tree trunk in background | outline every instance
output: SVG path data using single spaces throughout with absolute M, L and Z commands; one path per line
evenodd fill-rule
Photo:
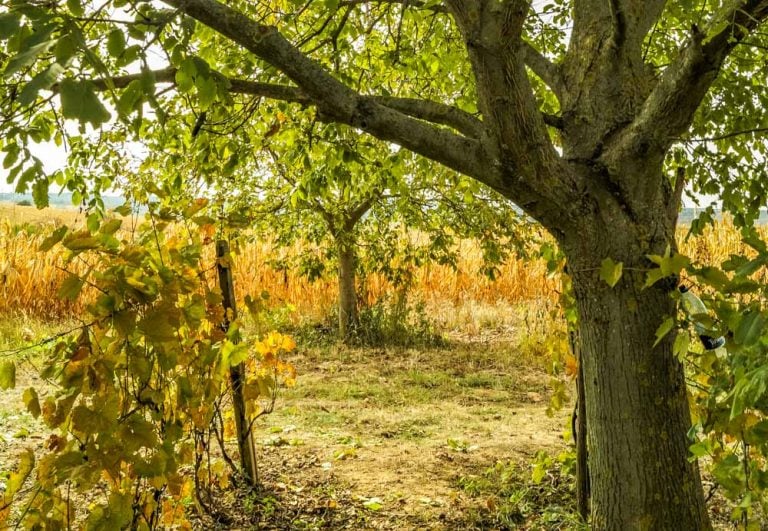
M 357 303 L 356 280 L 356 254 L 353 244 L 346 242 L 339 242 L 337 245 L 339 262 L 338 269 L 339 297 L 338 316 L 339 314 L 339 335 L 344 341 L 348 340 L 356 328 L 358 321 Z
M 670 333 L 654 348 L 655 333 L 664 320 L 676 313 L 675 303 L 668 293 L 676 286 L 676 279 L 666 279 L 649 288 L 642 289 L 650 263 L 645 259 L 645 254 L 663 254 L 669 236 L 652 238 L 648 243 L 637 237 L 642 228 L 631 234 L 624 231 L 633 225 L 625 221 L 614 223 L 591 219 L 563 246 L 567 256 L 579 313 L 581 353 L 586 399 L 590 481 L 592 500 L 592 528 L 599 530 L 697 531 L 711 528 L 706 511 L 697 465 L 688 461 L 690 442 L 686 435 L 691 423 L 683 367 L 673 354 L 674 333 Z M 612 289 L 599 275 L 600 263 L 606 256 L 624 264 L 624 274 Z

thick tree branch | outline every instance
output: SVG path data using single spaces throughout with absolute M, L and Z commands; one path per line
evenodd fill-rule
M 489 184 L 498 186 L 499 176 L 488 170 L 491 166 L 480 141 L 464 137 L 409 116 L 359 94 L 336 79 L 319 64 L 302 53 L 281 35 L 276 28 L 260 24 L 238 11 L 215 0 L 164 0 L 165 3 L 194 18 L 242 46 L 258 57 L 280 70 L 296 84 L 318 108 L 322 119 L 342 123 L 358 128 L 383 140 L 396 143 L 460 172 L 477 178 Z
M 559 66 L 551 61 L 529 43 L 523 40 L 522 46 L 523 58 L 526 65 L 543 81 L 547 84 L 559 100 L 563 93 L 564 86 L 562 74 Z
M 437 124 L 445 125 L 453 128 L 470 138 L 478 138 L 482 135 L 483 125 L 482 121 L 470 114 L 455 107 L 428 100 L 412 98 L 404 98 L 385 96 L 371 96 L 371 100 L 413 117 Z
M 526 0 L 448 0 L 447 3 L 461 32 L 467 48 L 477 84 L 478 101 L 487 133 L 486 145 L 504 172 L 502 187 L 495 188 L 504 195 L 514 200 L 530 215 L 540 221 L 551 230 L 558 231 L 570 223 L 571 211 L 579 200 L 579 188 L 567 166 L 552 145 L 544 118 L 539 110 L 525 66 L 526 58 L 555 85 L 557 77 L 546 58 L 535 52 L 522 41 L 523 28 L 531 3 Z M 559 125 L 558 120 L 551 119 L 552 124 Z
M 468 113 L 452 106 L 429 100 L 414 98 L 404 98 L 388 96 L 369 96 L 361 95 L 361 99 L 385 106 L 409 116 L 432 123 L 450 127 L 470 138 L 476 139 L 481 136 L 483 125 L 480 120 Z M 222 78 L 227 80 L 229 92 L 273 99 L 313 106 L 314 103 L 308 95 L 295 86 L 273 83 L 267 83 L 234 78 Z M 118 89 L 127 87 L 132 81 L 140 79 L 143 75 L 139 73 L 113 77 L 108 80 L 103 78 L 93 80 L 96 90 L 108 90 L 110 85 Z M 164 83 L 175 83 L 176 68 L 165 68 L 151 72 L 157 82 Z M 557 117 L 548 117 L 548 121 L 556 122 Z
M 342 0 L 338 3 L 340 7 L 361 5 L 368 4 L 401 4 L 405 7 L 412 7 L 426 10 L 438 13 L 443 13 L 447 12 L 447 8 L 442 4 L 429 5 L 425 2 L 420 0 Z
M 612 175 L 630 174 L 645 167 L 660 167 L 669 148 L 691 125 L 694 116 L 731 50 L 746 37 L 768 17 L 768 0 L 743 0 L 729 3 L 727 8 L 712 19 L 708 25 L 709 35 L 694 26 L 691 37 L 678 53 L 677 57 L 663 72 L 660 79 L 643 103 L 632 122 L 621 130 L 607 145 L 601 157 L 601 161 Z M 630 191 L 626 199 L 634 210 L 645 208 L 653 203 L 663 183 L 659 183 L 660 173 L 650 173 L 648 178 L 622 182 L 622 186 Z M 664 197 L 667 209 L 673 208 L 668 197 Z
M 633 122 L 610 143 L 602 158 L 609 166 L 619 164 L 621 160 L 660 161 L 677 138 L 689 128 L 695 114 L 730 51 L 768 17 L 768 0 L 743 0 L 730 3 L 728 8 L 712 19 L 709 25 L 710 30 L 717 29 L 717 33 L 707 35 L 694 26 L 690 40 L 680 50 L 677 57 L 663 73 L 659 81 L 645 101 Z M 641 183 L 644 194 L 652 194 L 658 186 L 657 182 Z

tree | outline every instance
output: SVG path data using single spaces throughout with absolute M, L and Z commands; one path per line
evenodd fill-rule
M 183 205 L 190 196 L 215 196 L 225 219 L 252 226 L 254 237 L 280 247 L 308 243 L 315 252 L 304 252 L 290 260 L 274 260 L 280 268 L 295 267 L 312 280 L 321 277 L 333 262 L 338 283 L 338 328 L 341 339 L 350 340 L 358 324 L 358 274 L 380 273 L 396 286 L 404 303 L 412 267 L 426 261 L 456 264 L 456 239 L 475 239 L 483 249 L 483 273 L 493 276 L 498 266 L 513 253 L 524 254 L 532 240 L 531 224 L 509 201 L 479 182 L 380 141 L 331 124 L 318 123 L 312 111 L 285 113 L 277 105 L 267 103 L 259 106 L 263 124 L 205 123 L 205 114 L 198 115 L 191 139 L 185 123 L 167 121 L 140 140 L 146 154 L 137 174 L 126 180 L 121 171 L 131 163 L 124 160 L 123 136 L 102 139 L 101 160 L 110 160 L 124 193 L 143 204 L 150 200 L 148 192 Z M 160 191 L 156 183 L 171 183 Z M 222 165 L 216 153 L 226 154 Z
M 282 124 L 262 154 L 250 154 L 251 161 L 235 171 L 232 180 L 211 183 L 223 197 L 231 198 L 226 208 L 252 220 L 257 238 L 270 239 L 279 246 L 308 243 L 318 251 L 303 253 L 293 258 L 298 264 L 280 264 L 284 267 L 295 266 L 311 279 L 321 277 L 330 263 L 334 263 L 338 285 L 338 328 L 340 339 L 351 340 L 359 323 L 358 274 L 380 273 L 392 283 L 404 297 L 410 287 L 409 274 L 413 266 L 428 261 L 455 264 L 457 238 L 476 239 L 482 245 L 486 272 L 490 273 L 514 251 L 523 252 L 529 235 L 527 221 L 494 191 L 450 170 L 437 168 L 405 150 L 394 150 L 382 142 L 341 130 L 337 126 L 318 124 L 282 115 Z
M 768 97 L 749 80 L 765 71 L 766 36 L 758 31 L 768 14 L 768 0 L 699 1 L 627 0 L 557 0 L 535 8 L 526 0 L 346 0 L 219 3 L 215 0 L 163 0 L 170 10 L 157 9 L 152 3 L 113 0 L 95 13 L 78 0 L 41 4 L 19 0 L 0 18 L 0 37 L 5 38 L 4 136 L 5 164 L 22 187 L 33 181 L 39 198 L 49 182 L 24 144 L 61 135 L 57 114 L 99 127 L 110 115 L 95 93 L 101 90 L 129 131 L 140 136 L 147 121 L 173 119 L 163 108 L 169 101 L 184 102 L 219 120 L 247 107 L 237 94 L 284 100 L 316 109 L 318 120 L 346 125 L 405 148 L 486 184 L 514 202 L 551 232 L 567 257 L 579 314 L 593 492 L 592 523 L 596 529 L 709 529 L 697 466 L 688 460 L 687 428 L 690 424 L 683 369 L 673 353 L 674 332 L 655 340 L 657 330 L 676 310 L 669 293 L 677 283 L 673 275 L 646 286 L 649 256 L 674 255 L 676 218 L 687 179 L 699 190 L 722 193 L 724 204 L 748 221 L 766 196 L 764 179 L 731 171 L 712 176 L 703 160 L 689 157 L 700 152 L 756 167 L 766 151 L 760 114 L 741 110 L 764 108 Z M 77 182 L 77 175 L 59 175 L 60 182 Z M 168 62 L 150 69 L 150 56 Z M 704 148 L 689 148 L 694 139 L 705 139 Z

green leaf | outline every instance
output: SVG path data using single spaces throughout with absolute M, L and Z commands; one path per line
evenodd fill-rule
M 14 362 L 10 361 L 5 361 L 0 364 L 0 390 L 4 390 L 11 389 L 15 387 L 16 377 L 16 367 Z
M 665 277 L 665 276 L 661 268 L 653 269 L 648 271 L 645 284 L 644 283 L 644 288 L 650 287 L 658 281 Z
M 734 334 L 734 341 L 738 344 L 749 346 L 754 344 L 760 337 L 766 320 L 760 311 L 754 310 L 745 315 L 740 319 L 739 324 Z
M 370 498 L 363 502 L 363 506 L 367 509 L 373 511 L 378 511 L 383 508 L 383 500 L 377 497 L 372 497 L 374 498 Z
M 88 122 L 97 127 L 111 118 L 110 114 L 95 94 L 94 88 L 92 83 L 86 81 L 82 82 L 78 82 L 71 79 L 65 79 L 60 84 L 60 96 L 62 108 L 62 115 L 66 118 L 76 119 L 82 122 Z
M 15 193 L 25 193 L 27 190 L 27 185 L 32 182 L 38 178 L 42 172 L 42 166 L 39 164 L 34 164 L 25 170 L 18 179 L 15 189 Z
M 711 472 L 718 484 L 724 488 L 729 496 L 736 496 L 743 491 L 746 480 L 744 473 L 744 468 L 739 458 L 735 454 L 730 454 L 720 461 L 715 462 Z
M 102 224 L 99 232 L 102 234 L 112 235 L 119 230 L 123 222 L 121 219 L 112 219 L 107 221 Z
M 20 490 L 34 469 L 35 459 L 34 453 L 32 449 L 27 448 L 20 456 L 16 472 L 12 473 L 9 477 L 4 495 L 5 499 L 12 499 L 12 496 Z
M 763 420 L 752 426 L 749 430 L 747 436 L 748 442 L 754 445 L 762 444 L 768 441 L 768 420 Z
M 62 240 L 68 231 L 68 227 L 64 226 L 61 226 L 54 231 L 51 235 L 45 238 L 38 248 L 39 251 L 44 252 L 49 250 L 55 245 Z
M 73 233 L 65 238 L 62 243 L 68 249 L 74 251 L 81 251 L 95 249 L 100 246 L 99 240 L 93 237 L 88 233 L 78 232 L 80 233 Z
M 201 110 L 207 110 L 216 99 L 217 93 L 217 85 L 213 77 L 208 77 L 198 76 L 195 81 L 195 85 L 197 89 L 200 106 Z
M 118 57 L 124 52 L 126 45 L 126 41 L 124 33 L 118 29 L 113 29 L 109 34 L 107 38 L 107 49 L 109 54 L 113 57 Z
M 695 273 L 697 277 L 704 280 L 707 284 L 720 291 L 729 281 L 727 275 L 720 269 L 708 266 L 702 268 Z
M 5 40 L 7 39 L 17 32 L 20 26 L 21 15 L 18 13 L 13 11 L 10 11 L 0 14 L 0 40 Z
M 64 280 L 57 294 L 60 299 L 69 300 L 76 300 L 84 284 L 84 280 L 73 274 Z
M 32 194 L 34 203 L 37 208 L 44 208 L 49 206 L 49 181 L 45 178 L 37 178 L 33 184 L 32 189 Z
M 23 394 L 23 400 L 26 407 L 28 411 L 32 414 L 34 418 L 38 418 L 40 416 L 41 412 L 38 395 L 34 388 L 30 387 L 25 390 Z
M 54 51 L 54 55 L 57 63 L 64 65 L 66 65 L 76 52 L 76 43 L 74 39 L 71 35 L 65 35 L 57 41 Z
M 768 387 L 768 367 L 761 367 L 749 373 L 738 379 L 731 394 L 733 398 L 731 409 L 730 418 L 732 419 L 743 413 L 745 409 L 753 407 L 757 401 L 761 399 Z
M 164 312 L 156 309 L 149 312 L 139 323 L 139 328 L 151 341 L 160 342 L 172 341 L 177 339 L 177 331 L 171 324 Z
M 7 78 L 32 64 L 40 54 L 44 53 L 52 46 L 55 41 L 51 40 L 48 40 L 26 49 L 15 56 L 8 62 L 4 71 L 3 75 Z
M 64 67 L 57 63 L 53 63 L 43 71 L 35 76 L 31 81 L 27 83 L 19 94 L 18 101 L 20 105 L 25 106 L 33 102 L 37 97 L 38 93 L 42 90 L 46 90 L 56 83 L 61 75 L 64 71 Z
M 81 0 L 67 0 L 66 3 L 69 10 L 71 14 L 77 17 L 82 17 L 84 14 L 84 9 Z
M 615 286 L 623 274 L 623 263 L 621 262 L 616 263 L 610 258 L 605 258 L 601 263 L 600 274 L 600 278 L 606 282 L 611 287 Z
M 675 322 L 674 317 L 669 317 L 659 326 L 655 334 L 656 340 L 653 345 L 654 347 L 658 345 L 661 340 L 673 329 Z
M 130 114 L 137 109 L 138 105 L 142 100 L 142 93 L 143 95 L 142 85 L 140 80 L 132 80 L 124 90 L 117 102 L 116 107 L 119 114 L 126 116 Z
M 683 359 L 687 354 L 689 349 L 690 343 L 690 338 L 688 333 L 682 332 L 676 336 L 675 341 L 673 347 L 673 352 L 679 359 Z
M 743 265 L 735 270 L 734 274 L 738 277 L 745 277 L 751 275 L 763 266 L 764 266 L 768 257 L 764 256 L 759 256 Z
M 124 204 L 117 207 L 113 209 L 113 213 L 114 212 L 122 216 L 127 216 L 131 214 L 132 212 L 132 205 L 129 203 L 124 203 Z
M 246 360 L 248 356 L 248 346 L 242 343 L 236 344 L 228 341 L 224 343 L 222 350 L 222 359 L 224 366 L 230 367 L 238 365 Z

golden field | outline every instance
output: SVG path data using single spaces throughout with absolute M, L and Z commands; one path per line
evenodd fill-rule
M 527 261 L 512 259 L 501 267 L 496 281 L 481 275 L 482 257 L 480 250 L 473 242 L 466 241 L 461 243 L 457 269 L 432 263 L 413 270 L 413 284 L 408 294 L 409 300 L 422 302 L 427 316 L 446 328 L 476 331 L 486 325 L 499 325 L 510 308 L 534 302 L 538 313 L 553 307 L 557 299 L 558 279 L 548 275 L 542 260 Z M 62 223 L 76 225 L 83 222 L 82 215 L 73 210 L 48 209 L 40 212 L 33 207 L 0 206 L 0 314 L 14 313 L 46 318 L 57 318 L 74 314 L 82 310 L 78 305 L 59 300 L 56 295 L 60 284 L 67 274 L 62 267 L 62 254 L 59 246 L 46 253 L 36 251 L 49 228 Z M 279 270 L 269 264 L 274 252 L 269 244 L 241 244 L 235 262 L 235 287 L 239 296 L 269 293 L 269 306 L 289 308 L 290 319 L 293 323 L 322 321 L 330 315 L 336 299 L 336 282 L 331 273 L 313 282 L 291 272 Z M 685 240 L 685 229 L 680 230 L 681 252 L 701 263 L 718 264 L 730 255 L 743 249 L 738 232 L 729 221 L 719 222 L 702 236 Z M 370 304 L 395 291 L 395 287 L 380 277 L 375 275 L 367 277 L 361 291 L 366 294 L 364 302 Z M 302 252 L 296 246 L 291 252 Z

